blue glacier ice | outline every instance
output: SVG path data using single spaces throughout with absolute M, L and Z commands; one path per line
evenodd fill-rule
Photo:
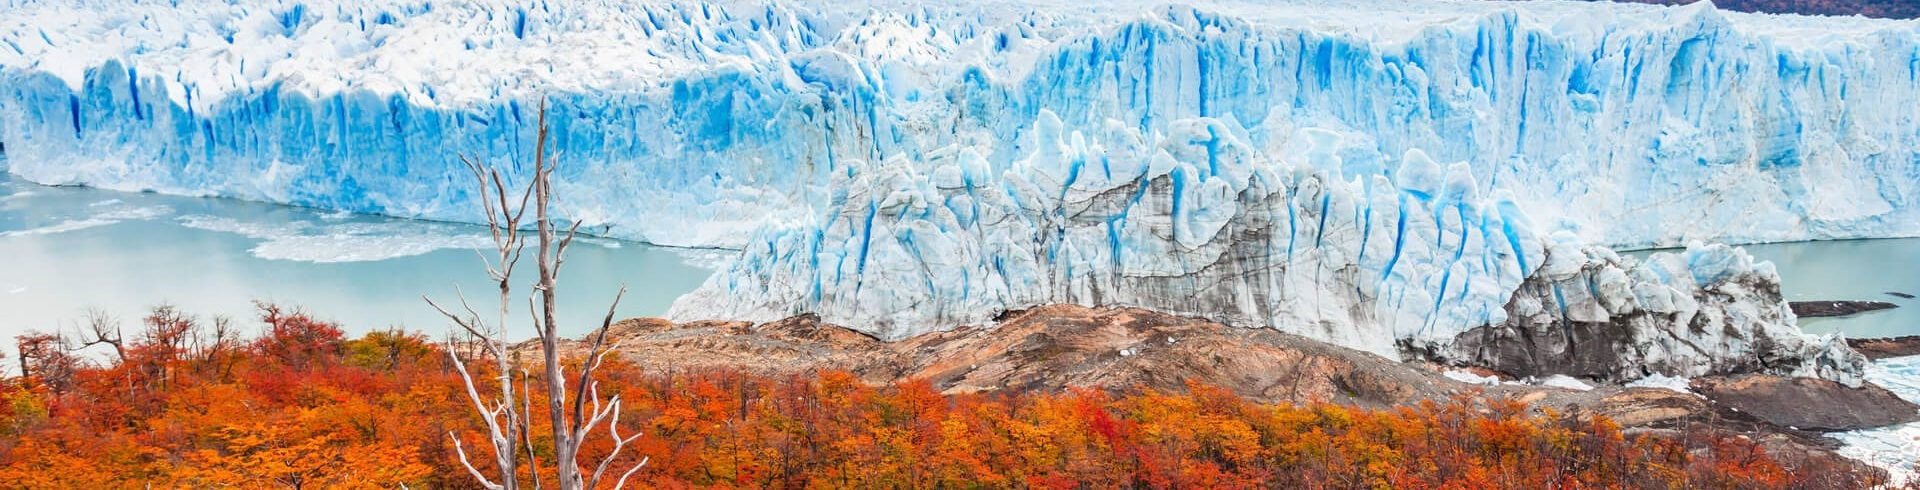
M 458 222 L 477 219 L 454 155 L 468 153 L 508 165 L 528 159 L 535 106 L 551 104 L 563 210 L 594 233 L 666 244 L 742 248 L 741 258 L 676 307 L 675 316 L 761 319 L 806 312 L 891 338 L 983 321 L 1000 311 L 1053 302 L 1141 306 L 1285 330 L 1389 356 L 1475 357 L 1455 343 L 1465 333 L 1496 346 L 1511 333 L 1584 323 L 1697 350 L 1639 349 L 1614 360 L 1649 361 L 1670 376 L 1726 370 L 1711 355 L 1805 359 L 1775 369 L 1857 381 L 1863 362 L 1829 338 L 1803 337 L 1780 312 L 1776 277 L 1737 250 L 1705 245 L 1638 264 L 1595 247 L 1920 235 L 1920 23 L 1733 13 L 1702 4 L 1681 8 L 1567 2 L 1385 1 L 1260 3 L 1021 0 L 920 4 L 897 2 L 684 2 L 641 5 L 494 1 L 0 2 L 0 136 L 11 172 L 37 182 L 231 197 Z
M 973 146 L 996 172 L 1010 168 L 1043 109 L 1072 129 L 1098 131 L 1114 121 L 1149 136 L 1189 118 L 1215 118 L 1245 131 L 1244 143 L 1269 155 L 1304 145 L 1308 128 L 1340 135 L 1338 179 L 1391 174 L 1414 148 L 1441 162 L 1466 162 L 1481 189 L 1505 189 L 1539 223 L 1608 245 L 1682 245 L 1692 238 L 1733 242 L 1918 235 L 1920 112 L 1913 103 L 1920 56 L 1914 22 L 1739 14 L 1697 7 L 1483 2 L 1201 3 L 1191 8 L 1132 2 L 989 1 L 955 5 L 716 2 L 615 5 L 481 1 L 52 2 L 7 0 L 0 24 L 0 135 L 14 173 L 34 181 L 226 196 L 392 215 L 474 221 L 454 155 L 465 152 L 506 161 L 529 152 L 535 98 L 550 99 L 571 209 L 601 234 L 683 245 L 741 247 L 755 228 L 805 221 L 850 161 L 902 158 L 915 163 L 948 146 Z

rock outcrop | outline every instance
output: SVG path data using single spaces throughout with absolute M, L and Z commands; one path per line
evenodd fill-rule
M 1664 426 L 1709 415 L 1717 404 L 1755 413 L 1851 411 L 1854 415 L 1801 414 L 1805 417 L 1850 417 L 1848 422 L 1822 422 L 1773 415 L 1761 421 L 1809 429 L 1841 429 L 1906 420 L 1887 415 L 1915 408 L 1874 386 L 1857 388 L 1826 380 L 1757 375 L 1700 378 L 1701 395 L 1651 388 L 1624 388 L 1603 383 L 1589 391 L 1507 382 L 1484 385 L 1463 384 L 1440 373 L 1451 368 L 1423 362 L 1394 362 L 1375 355 L 1269 329 L 1236 328 L 1209 321 L 1132 308 L 1092 308 L 1074 305 L 1050 305 L 1008 313 L 994 322 L 888 342 L 805 315 L 765 323 L 704 321 L 678 324 L 658 319 L 632 319 L 615 324 L 608 337 L 624 360 L 661 373 L 697 373 L 735 370 L 770 376 L 803 374 L 819 370 L 845 370 L 874 385 L 922 378 L 947 394 L 1008 390 L 1060 390 L 1068 387 L 1183 390 L 1189 382 L 1204 382 L 1259 401 L 1326 402 L 1385 408 L 1427 399 L 1441 399 L 1474 390 L 1542 406 L 1605 415 L 1627 426 Z M 1801 397 L 1770 412 L 1763 402 L 1771 392 Z M 1475 368 L 1481 376 L 1515 378 L 1516 373 Z M 1859 404 L 1866 408 L 1834 409 L 1830 403 Z M 582 344 L 569 341 L 564 347 L 577 350 Z
M 1881 387 L 1869 384 L 1858 388 L 1847 387 L 1827 380 L 1759 375 L 1744 375 L 1733 377 L 1699 379 L 1693 383 L 1693 389 L 1712 400 L 1716 404 L 1753 416 L 1777 426 L 1820 431 L 1840 431 L 1879 427 L 1920 421 L 1920 408 Z
M 890 343 L 804 315 L 760 324 L 745 322 L 692 322 L 677 324 L 653 318 L 622 321 L 611 329 L 609 342 L 628 360 L 656 372 L 697 372 L 731 369 L 778 376 L 824 369 L 850 371 L 869 383 L 882 384 L 905 379 L 926 379 L 944 392 L 955 393 L 1016 389 L 1057 390 L 1072 387 L 1184 389 L 1188 380 L 1208 383 L 1259 400 L 1307 402 L 1321 401 L 1384 408 L 1467 388 L 1427 369 L 1269 329 L 1232 328 L 1218 323 L 1137 309 L 1052 305 L 1009 313 L 992 326 L 966 327 Z
M 1770 263 L 1755 261 L 1742 251 L 1722 245 L 1692 247 L 1681 253 L 1657 253 L 1642 261 L 1622 257 L 1603 247 L 1581 247 L 1564 239 L 1548 249 L 1546 264 L 1521 287 L 1507 306 L 1507 321 L 1464 332 L 1449 348 L 1435 352 L 1436 357 L 1524 376 L 1559 374 L 1598 379 L 1629 380 L 1656 373 L 1685 377 L 1728 374 L 1757 373 L 1818 377 L 1858 387 L 1867 360 L 1836 336 L 1812 336 L 1801 333 L 1779 291 L 1779 278 Z
M 1847 339 L 1850 346 L 1868 358 L 1875 360 L 1897 357 L 1920 355 L 1920 336 L 1903 336 L 1899 337 L 1863 339 Z
M 1268 329 L 1241 329 L 1210 322 L 1136 309 L 1082 307 L 1058 305 L 1011 313 L 991 328 L 965 328 L 917 337 L 899 343 L 896 348 L 909 360 L 897 376 L 928 379 L 950 393 L 1004 389 L 1059 389 L 1070 386 L 1143 387 L 1179 390 L 1190 380 L 1225 387 L 1239 394 L 1260 400 L 1317 401 L 1376 407 L 1392 406 L 1441 394 L 1459 387 L 1430 371 L 1414 368 L 1375 356 Z
M 1445 367 L 1419 362 L 1394 362 L 1371 354 L 1273 330 L 1236 328 L 1213 322 L 1136 309 L 1051 305 L 1011 312 L 989 325 L 965 327 L 890 343 L 804 315 L 771 322 L 670 322 L 654 319 L 624 320 L 609 333 L 622 359 L 661 374 L 699 376 L 734 370 L 769 376 L 800 375 L 823 369 L 847 371 L 874 385 L 923 378 L 945 393 L 1082 388 L 1184 390 L 1190 381 L 1204 382 L 1259 401 L 1300 403 L 1327 402 L 1378 408 L 1463 396 L 1502 397 L 1578 416 L 1603 415 L 1638 433 L 1653 432 L 1704 445 L 1708 435 L 1748 436 L 1788 464 L 1832 473 L 1836 487 L 1849 488 L 1884 477 L 1883 471 L 1837 455 L 1816 430 L 1895 422 L 1915 409 L 1875 386 L 1855 388 L 1829 381 L 1772 376 L 1708 377 L 1695 382 L 1699 395 L 1665 389 L 1626 387 L 1601 383 L 1588 391 L 1506 382 L 1473 386 L 1440 374 Z M 1480 376 L 1512 375 L 1476 368 Z
M 1832 317 L 1852 315 L 1865 312 L 1896 308 L 1898 306 L 1890 302 L 1847 300 L 1828 300 L 1824 301 L 1802 301 L 1789 303 L 1792 310 L 1798 317 Z

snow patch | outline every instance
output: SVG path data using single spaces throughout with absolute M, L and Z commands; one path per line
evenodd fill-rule
M 1462 370 L 1447 370 L 1442 373 L 1444 377 L 1457 381 L 1470 384 L 1483 385 L 1500 385 L 1502 382 L 1500 378 L 1493 376 L 1485 376 Z
M 1552 375 L 1545 378 L 1536 380 L 1529 380 L 1534 384 L 1541 386 L 1566 389 L 1578 391 L 1588 391 L 1593 389 L 1593 386 L 1581 380 L 1565 375 Z
M 1691 380 L 1684 377 L 1677 377 L 1656 373 L 1624 384 L 1628 387 L 1662 389 L 1699 396 L 1690 389 Z

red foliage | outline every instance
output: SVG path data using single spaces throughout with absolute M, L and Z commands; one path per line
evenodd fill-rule
M 719 373 L 668 375 L 645 373 L 613 356 L 605 367 L 601 391 L 628 399 L 621 418 L 624 430 L 645 432 L 618 464 L 650 460 L 634 481 L 658 488 L 708 487 L 1369 488 L 1779 488 L 1836 486 L 1813 473 L 1787 471 L 1760 446 L 1743 438 L 1693 434 L 1684 439 L 1624 435 L 1610 420 L 1539 413 L 1515 401 L 1466 398 L 1382 411 L 1335 406 L 1258 403 L 1200 383 L 1181 391 L 942 394 L 926 380 L 876 388 L 843 371 L 779 379 Z M 93 367 L 66 357 L 57 339 L 22 338 L 33 350 L 27 376 L 0 381 L 0 488 L 272 487 L 471 488 L 476 485 L 454 459 L 448 435 L 461 438 L 468 448 L 485 447 L 475 416 L 438 348 L 417 335 L 383 331 L 346 341 L 336 326 L 263 305 L 264 336 L 246 343 L 207 333 L 200 322 L 167 309 L 154 312 L 121 360 Z M 587 447 L 589 457 L 610 450 L 610 439 L 597 436 Z M 536 437 L 534 455 L 551 455 L 549 444 Z

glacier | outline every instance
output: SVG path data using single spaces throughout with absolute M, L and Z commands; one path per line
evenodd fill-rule
M 738 259 L 676 306 L 673 316 L 761 319 L 806 312 L 890 339 L 991 319 L 995 313 L 1051 302 L 1139 306 L 1288 331 L 1384 355 L 1476 359 L 1523 331 L 1612 332 L 1666 347 L 1610 346 L 1613 365 L 1571 375 L 1635 377 L 1615 368 L 1637 360 L 1675 377 L 1740 367 L 1710 358 L 1798 359 L 1771 369 L 1857 381 L 1865 362 L 1832 339 L 1800 335 L 1778 305 L 1777 278 L 1735 249 L 1706 245 L 1636 263 L 1592 248 L 1920 235 L 1920 81 L 1920 23 L 1735 13 L 1702 4 L 1681 8 L 1571 2 L 1394 1 L 1153 3 L 996 0 L 949 5 L 896 2 L 665 2 L 646 5 L 485 1 L 86 2 L 5 0 L 0 27 L 0 145 L 7 171 L 36 182 L 239 198 L 454 222 L 478 220 L 456 154 L 480 155 L 523 177 L 535 108 L 545 100 L 560 161 L 559 205 L 593 234 L 664 244 L 741 249 Z M 1526 345 L 1572 356 L 1579 342 Z
M 550 100 L 569 208 L 598 234 L 676 245 L 740 248 L 758 228 L 807 221 L 830 197 L 830 182 L 851 160 L 925 159 L 945 147 L 972 146 L 996 172 L 1010 168 L 1043 109 L 1074 130 L 1098 131 L 1113 120 L 1149 135 L 1187 118 L 1212 117 L 1246 129 L 1247 144 L 1266 151 L 1301 146 L 1305 128 L 1340 134 L 1341 179 L 1390 174 L 1407 150 L 1420 149 L 1440 162 L 1467 162 L 1479 187 L 1507 189 L 1541 223 L 1613 246 L 1680 246 L 1693 239 L 1739 242 L 1920 235 L 1915 200 L 1920 116 L 1911 103 L 1920 66 L 1914 22 L 1742 14 L 1711 9 L 1548 2 L 1200 2 L 1190 8 L 1138 2 L 987 1 L 963 5 L 707 2 L 634 5 L 485 1 L 99 2 L 6 0 L 0 26 L 0 138 L 14 174 L 37 182 L 231 197 L 409 217 L 475 222 L 455 156 L 464 153 L 507 161 L 525 160 L 536 98 Z

